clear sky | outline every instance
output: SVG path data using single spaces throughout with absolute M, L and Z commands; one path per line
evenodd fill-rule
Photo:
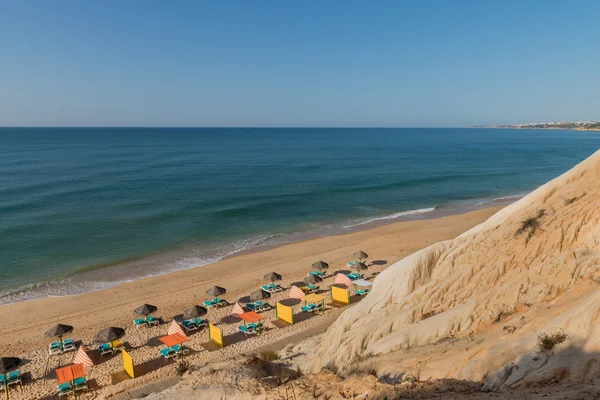
M 600 1 L 507 0 L 317 1 L 246 0 L 168 1 L 129 0 L 65 1 L 0 0 L 0 125 L 5 126 L 451 126 L 563 120 L 600 119 Z

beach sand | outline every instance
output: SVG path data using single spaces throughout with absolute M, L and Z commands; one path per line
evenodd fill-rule
M 18 389 L 11 391 L 15 399 L 42 398 L 56 394 L 55 368 L 71 363 L 74 353 L 51 357 L 48 362 L 47 349 L 50 339 L 44 337 L 44 332 L 57 323 L 74 325 L 74 339 L 91 346 L 96 334 L 106 326 L 124 327 L 128 332 L 122 340 L 133 358 L 139 378 L 132 380 L 123 380 L 121 357 L 117 355 L 100 360 L 95 350 L 88 353 L 98 364 L 89 371 L 90 389 L 82 398 L 104 398 L 118 392 L 175 374 L 174 362 L 159 359 L 160 343 L 156 338 L 166 334 L 168 324 L 174 316 L 181 314 L 184 309 L 207 299 L 206 290 L 215 284 L 228 289 L 224 299 L 232 303 L 264 284 L 262 276 L 273 270 L 283 275 L 282 286 L 287 288 L 291 282 L 300 280 L 311 270 L 309 265 L 319 260 L 328 261 L 330 274 L 339 269 L 347 269 L 345 265 L 356 251 L 363 250 L 370 255 L 368 276 L 383 269 L 408 255 L 433 243 L 453 238 L 487 219 L 502 207 L 489 207 L 464 214 L 448 216 L 436 219 L 399 222 L 349 234 L 318 238 L 224 259 L 214 264 L 121 284 L 109 289 L 75 296 L 48 298 L 0 306 L 0 355 L 25 358 L 26 362 L 20 369 L 24 376 L 23 393 Z M 236 333 L 239 322 L 226 317 L 232 312 L 232 305 L 221 309 L 209 309 L 208 319 L 223 329 L 227 347 L 216 351 L 205 351 L 202 345 L 209 341 L 205 330 L 191 335 L 189 362 L 202 364 L 242 353 L 247 354 L 271 344 L 286 343 L 294 337 L 304 337 L 303 332 L 321 332 L 345 310 L 329 307 L 323 315 L 314 315 L 290 327 L 278 329 L 269 322 L 275 319 L 274 311 L 265 312 L 267 332 L 260 336 L 247 339 Z M 134 329 L 132 310 L 144 303 L 156 305 L 159 310 L 155 314 L 165 322 L 158 327 Z M 269 303 L 288 297 L 288 290 L 274 296 Z M 334 280 L 330 277 L 320 285 L 326 289 Z

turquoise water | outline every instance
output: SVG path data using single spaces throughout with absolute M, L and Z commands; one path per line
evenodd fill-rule
M 438 210 L 458 204 L 475 204 L 503 196 L 519 196 L 565 171 L 600 148 L 600 132 L 461 129 L 250 129 L 4 128 L 0 130 L 0 304 L 38 297 L 87 292 L 128 280 L 209 263 L 240 250 L 312 236 L 342 232 L 372 221 L 407 217 L 426 217 L 433 207 Z

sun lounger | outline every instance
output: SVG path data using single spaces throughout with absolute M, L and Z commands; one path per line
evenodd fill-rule
M 198 328 L 194 321 L 192 320 L 184 320 L 183 322 L 182 320 L 182 325 L 187 332 L 189 332 L 197 330 Z
M 100 344 L 98 349 L 101 356 L 103 356 L 106 354 L 113 354 L 113 349 L 109 343 L 102 343 L 104 344 Z
M 61 343 L 59 342 L 54 342 L 49 344 L 49 355 L 58 354 L 62 352 Z
M 274 292 L 278 292 L 283 291 L 283 289 L 280 284 L 272 283 L 267 285 L 270 289 L 276 291 Z
M 313 293 L 318 290 L 319 290 L 320 286 L 315 286 L 311 284 L 310 284 L 301 288 L 305 293 L 309 294 Z
M 148 327 L 148 322 L 144 319 L 142 318 L 138 318 L 140 319 L 135 319 L 133 322 L 135 327 L 138 328 L 144 326 Z
M 73 338 L 70 338 L 63 341 L 63 348 L 62 350 L 63 352 L 74 351 L 76 350 L 75 342 Z
M 159 325 L 159 320 L 155 317 L 151 315 L 149 315 L 148 317 L 147 315 L 146 321 L 149 326 L 152 325 Z
M 73 389 L 70 382 L 65 382 L 65 383 L 58 385 L 58 395 L 59 397 L 70 394 L 73 390 Z
M 113 350 L 113 352 L 120 351 L 123 349 L 123 345 L 119 340 L 115 340 L 110 343 L 110 344 Z
M 74 380 L 73 382 L 75 390 L 79 391 L 82 390 L 87 389 L 87 384 L 85 376 Z
M 218 298 L 214 298 L 212 301 L 212 305 L 218 307 L 222 307 L 227 305 L 227 303 L 223 300 Z
M 302 306 L 301 309 L 301 310 L 309 313 L 313 311 L 311 307 L 307 305 L 306 306 Z
M 257 334 L 255 326 L 250 326 L 242 325 L 238 327 L 238 330 L 243 333 L 247 336 L 250 334 Z
M 347 262 L 347 266 L 351 268 L 356 264 L 360 263 L 358 262 L 360 261 L 350 261 L 352 262 Z
M 308 276 L 313 275 L 322 278 L 324 278 L 326 274 L 324 272 L 320 271 L 312 271 L 307 274 Z
M 189 349 L 185 346 L 181 345 L 174 345 L 176 346 L 171 346 L 170 349 L 174 351 L 178 354 L 180 354 L 182 351 L 184 355 L 189 353 Z
M 255 303 L 247 303 L 246 306 L 247 309 L 251 311 L 258 312 L 258 308 Z
M 370 291 L 370 289 L 357 289 L 359 290 L 355 290 L 355 294 L 359 295 L 360 296 L 366 296 Z
M 207 308 L 209 308 L 213 306 L 212 300 L 207 300 L 203 302 L 203 306 Z
M 208 320 L 200 319 L 201 318 L 196 318 L 192 320 L 198 329 L 199 328 L 200 328 L 208 326 Z
M 160 350 L 160 354 L 165 358 L 163 359 L 168 359 L 176 356 L 177 354 L 175 351 L 170 348 L 165 348 Z
M 346 275 L 349 279 L 353 281 L 359 279 L 360 279 L 364 276 L 362 274 L 356 273 L 352 273 L 347 275 Z
M 278 292 L 277 288 L 273 287 L 272 287 L 269 285 L 263 285 L 262 287 L 261 285 L 261 290 L 265 291 L 269 293 L 274 293 Z
M 8 386 L 16 384 L 18 384 L 22 385 L 22 381 L 21 374 L 19 370 L 14 370 L 16 371 L 9 372 L 7 375 L 7 383 L 6 383 Z

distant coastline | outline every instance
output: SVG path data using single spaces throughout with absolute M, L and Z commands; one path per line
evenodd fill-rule
M 510 125 L 506 124 L 494 125 L 484 125 L 472 126 L 468 128 L 487 128 L 510 129 L 541 129 L 564 130 L 598 131 L 600 131 L 600 121 L 564 121 L 562 122 L 551 122 L 531 123 Z

